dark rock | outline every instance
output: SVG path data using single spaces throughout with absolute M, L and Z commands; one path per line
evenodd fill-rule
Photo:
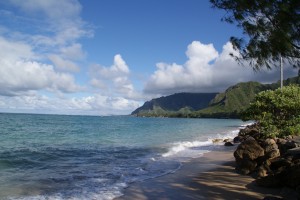
M 287 140 L 282 138 L 278 138 L 276 142 L 278 145 L 280 144 L 284 144 L 288 141 Z
M 300 136 L 293 136 L 292 142 L 293 141 L 298 145 L 296 146 L 300 146 Z
M 279 187 L 281 186 L 281 182 L 279 178 L 277 176 L 270 174 L 272 175 L 269 175 L 265 177 L 263 177 L 256 179 L 256 183 L 260 186 L 267 187 Z
M 278 158 L 278 159 L 272 161 L 270 167 L 271 170 L 276 171 L 280 169 L 287 168 L 291 167 L 292 166 L 292 162 L 286 159 L 282 158 Z
M 229 142 L 230 142 L 230 139 L 224 139 L 223 141 L 224 143 Z
M 231 142 L 227 142 L 223 145 L 228 146 L 233 146 L 235 145 Z
M 237 149 L 234 153 L 234 157 L 237 159 L 243 159 L 245 158 L 250 160 L 254 160 L 262 156 L 264 156 L 264 149 L 259 145 L 255 139 L 248 138 L 248 139 L 240 144 Z
M 257 177 L 264 177 L 268 175 L 268 169 L 266 168 L 262 165 L 259 167 L 258 168 Z
M 264 149 L 266 157 L 266 159 L 272 159 L 280 156 L 280 152 L 278 148 L 278 146 L 275 141 L 274 139 L 266 139 L 266 140 L 262 142 L 262 146 Z
M 294 165 L 286 170 L 282 173 L 282 177 L 284 184 L 295 189 L 300 185 L 300 165 Z
M 246 159 L 241 160 L 237 161 L 236 160 L 237 167 L 236 165 L 236 170 L 240 173 L 244 175 L 247 175 L 253 172 L 257 166 L 257 162 L 255 161 L 250 160 Z
M 270 159 L 272 159 L 280 156 L 280 152 L 279 149 L 274 149 L 266 153 L 266 157 Z
M 236 165 L 236 170 L 243 174 L 248 174 L 254 171 L 257 166 L 257 159 L 264 156 L 264 149 L 259 145 L 255 139 L 248 138 L 248 139 L 243 142 L 239 145 L 234 153 L 234 158 L 235 156 L 237 167 Z
M 296 147 L 298 148 L 295 148 L 287 150 L 287 153 L 293 156 L 300 155 L 300 147 Z
M 285 145 L 286 147 L 286 149 L 290 149 L 298 147 L 297 146 L 297 144 L 293 141 L 287 141 Z
M 256 139 L 251 136 L 247 136 L 245 140 L 246 142 L 246 140 L 249 141 L 256 141 Z
M 293 141 L 281 139 L 279 140 L 277 140 L 278 147 L 280 151 L 280 154 L 283 155 L 290 149 L 296 148 L 299 145 Z
M 215 143 L 219 143 L 223 141 L 222 139 L 213 139 L 212 142 Z
M 240 136 L 248 136 L 246 135 L 252 136 L 258 133 L 259 133 L 259 129 L 257 125 L 255 124 L 251 125 L 250 125 L 245 128 L 240 130 L 239 133 Z
M 244 137 L 240 136 L 236 136 L 233 140 L 234 143 L 240 143 L 244 141 Z

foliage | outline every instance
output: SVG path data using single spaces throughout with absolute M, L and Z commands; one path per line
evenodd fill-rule
M 148 117 L 177 117 L 200 118 L 240 118 L 240 112 L 246 109 L 255 97 L 255 95 L 262 91 L 269 90 L 275 90 L 280 86 L 279 82 L 271 84 L 263 84 L 256 82 L 248 82 L 246 83 L 239 83 L 228 88 L 225 92 L 217 94 L 215 93 L 180 93 L 164 97 L 153 99 L 144 103 L 145 104 L 132 112 L 132 115 Z M 290 78 L 284 81 L 284 85 L 296 84 L 300 84 L 300 77 L 293 77 L 295 78 Z
M 267 136 L 282 136 L 292 134 L 296 135 L 300 134 L 300 87 L 295 85 L 283 87 L 282 92 L 280 89 L 264 91 L 258 94 L 255 98 L 253 103 L 251 103 L 249 108 L 245 110 L 242 114 L 242 120 L 254 120 L 258 121 L 261 127 L 261 133 Z
M 268 68 L 272 68 L 279 61 L 281 56 L 295 67 L 300 67 L 300 0 L 210 0 L 214 8 L 224 9 L 227 13 L 223 19 L 227 22 L 232 23 L 236 23 L 238 27 L 242 28 L 244 33 L 249 36 L 249 40 L 245 41 L 245 39 L 233 37 L 231 38 L 231 42 L 236 50 L 239 50 L 240 54 L 234 57 L 241 63 L 244 60 L 248 61 L 253 68 L 257 70 L 265 66 Z

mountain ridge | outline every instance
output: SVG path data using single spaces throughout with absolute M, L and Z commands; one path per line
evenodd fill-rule
M 277 89 L 280 85 L 279 81 L 271 84 L 264 84 L 257 82 L 252 81 L 248 82 L 244 82 L 228 87 L 224 92 L 218 93 L 178 93 L 153 99 L 144 103 L 145 104 L 132 112 L 131 115 L 142 117 L 179 117 L 202 118 L 239 118 L 240 112 L 247 108 L 257 93 L 267 90 L 272 90 Z M 284 85 L 295 84 L 300 85 L 300 77 L 298 76 L 284 80 Z

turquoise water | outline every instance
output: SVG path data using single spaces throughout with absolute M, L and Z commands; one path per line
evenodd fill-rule
M 211 139 L 216 138 L 226 138 L 235 136 L 239 128 L 243 123 L 239 120 L 217 119 L 184 119 L 162 118 L 139 118 L 128 116 L 115 116 L 107 117 L 19 114 L 0 114 L 0 199 L 110 199 L 122 195 L 122 191 L 129 183 L 159 176 L 173 171 L 181 167 L 181 162 L 192 157 L 199 157 L 203 153 L 219 146 L 213 145 Z

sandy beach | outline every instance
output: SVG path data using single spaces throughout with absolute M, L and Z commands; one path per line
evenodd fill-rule
M 134 199 L 145 200 L 155 199 L 164 200 L 200 199 L 220 200 L 225 199 L 241 199 L 245 200 L 256 199 L 262 199 L 266 196 L 272 196 L 282 198 L 281 193 L 282 193 L 281 189 L 262 188 L 255 185 L 253 177 L 248 176 L 244 176 L 236 173 L 234 169 L 234 161 L 233 152 L 236 147 L 229 147 L 224 150 L 213 151 L 205 154 L 202 157 L 193 159 L 183 164 L 182 168 L 174 173 L 141 182 L 137 182 L 132 184 L 124 191 L 124 195 L 116 199 L 119 200 L 130 200 Z

